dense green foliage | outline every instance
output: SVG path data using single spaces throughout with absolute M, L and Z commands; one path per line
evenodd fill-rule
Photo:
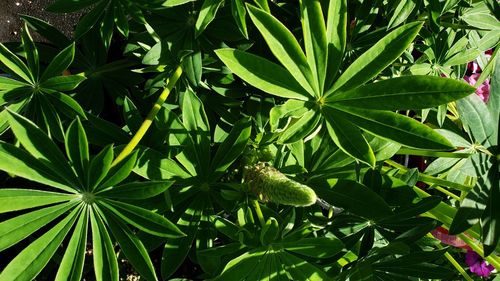
M 190 0 L 55 0 L 46 10 L 58 13 L 84 11 L 71 39 L 43 20 L 22 15 L 25 23 L 20 43 L 0 43 L 0 235 L 1 267 L 0 280 L 116 280 L 135 274 L 146 280 L 294 280 L 476 280 L 478 264 L 500 271 L 500 176 L 499 125 L 500 109 L 499 2 L 492 0 L 308 0 L 294 1 Z M 465 262 L 456 241 L 487 261 Z M 482 70 L 476 73 L 466 66 L 473 60 Z M 46 40 L 33 42 L 33 31 Z M 436 229 L 446 231 L 447 240 L 435 233 Z M 484 52 L 494 49 L 489 59 Z

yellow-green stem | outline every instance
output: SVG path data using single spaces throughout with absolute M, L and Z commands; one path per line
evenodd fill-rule
M 469 186 L 449 181 L 439 178 L 432 176 L 427 175 L 423 173 L 419 173 L 418 180 L 428 184 L 436 184 L 441 186 L 445 186 L 456 190 L 468 192 L 472 189 L 472 186 Z M 385 163 L 400 170 L 401 170 L 402 173 L 406 172 L 410 169 L 392 160 L 386 160 Z
M 264 227 L 266 222 L 265 221 L 262 211 L 259 204 L 257 200 L 252 200 L 253 205 L 258 218 L 260 223 L 262 227 Z
M 463 233 L 456 235 L 461 239 L 468 245 L 470 246 L 472 250 L 479 254 L 481 256 L 498 270 L 500 270 L 500 257 L 496 256 L 495 255 L 494 253 L 486 257 L 484 257 L 484 252 L 481 246 L 479 245 L 473 240 L 465 234 Z
M 473 281 L 473 280 L 463 268 L 454 258 L 452 255 L 447 252 L 445 252 L 445 256 L 448 260 L 459 272 L 467 281 Z M 433 236 L 429 233 L 428 232 L 427 236 L 433 238 Z M 440 245 L 438 245 L 436 246 L 440 249 L 444 248 Z
M 465 279 L 465 280 L 469 281 L 473 281 L 473 280 L 468 274 L 453 257 L 452 255 L 447 252 L 446 251 L 445 256 L 448 260 L 459 272 Z
M 456 211 L 455 209 L 442 202 L 433 209 L 426 212 L 422 215 L 431 217 L 443 223 L 443 225 L 447 230 L 451 224 Z M 480 244 L 473 239 L 468 236 L 473 236 L 476 240 L 480 238 L 480 231 L 477 227 L 477 224 L 467 231 L 457 235 L 460 238 L 476 252 L 480 255 L 484 257 L 484 253 Z M 499 271 L 500 269 L 500 257 L 496 256 L 493 254 L 484 258 Z M 413 189 L 417 194 L 420 198 L 428 197 L 431 195 L 416 186 L 414 186 Z M 386 160 L 385 162 L 390 165 L 405 171 L 408 169 L 400 164 L 391 160 Z M 454 212 L 450 213 L 447 209 L 450 209 Z
M 447 195 L 456 200 L 461 201 L 460 197 L 445 189 L 437 185 L 433 185 L 428 188 L 432 189 L 435 189 L 441 192 L 442 193 Z
M 480 245 L 475 239 L 479 239 L 480 235 L 478 234 L 478 230 L 474 230 L 475 226 L 472 227 L 472 228 L 464 232 L 456 235 L 461 239 L 473 250 L 479 254 L 479 255 L 484 256 L 484 253 Z M 448 229 L 452 222 L 454 214 L 451 217 L 445 214 L 447 212 L 442 210 L 447 204 L 441 202 L 440 204 L 433 209 L 424 213 L 423 215 L 431 217 L 437 220 L 442 222 L 444 228 Z M 496 256 L 493 254 L 484 258 L 499 271 L 500 269 L 500 257 Z M 430 196 L 429 194 L 422 190 L 417 187 L 412 188 L 421 198 Z M 475 237 L 471 238 L 470 236 Z
M 151 125 L 156 115 L 160 110 L 162 105 L 165 101 L 182 73 L 182 69 L 179 65 L 168 81 L 167 85 L 162 92 L 138 130 L 126 146 L 114 160 L 111 166 L 114 166 L 128 156 L 139 143 L 144 136 Z
M 407 148 L 402 148 L 395 154 L 404 155 L 425 156 L 431 157 L 435 157 L 456 158 L 467 158 L 471 156 L 471 153 L 450 152 L 434 151 L 428 151 L 415 149 Z

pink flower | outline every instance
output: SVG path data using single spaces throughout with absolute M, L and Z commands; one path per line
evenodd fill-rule
M 467 68 L 472 73 L 477 73 L 481 72 L 481 69 L 479 65 L 476 61 L 472 61 L 468 63 Z
M 467 64 L 467 70 L 471 73 L 478 73 L 482 72 L 482 70 L 477 61 L 479 60 L 477 59 L 473 61 L 472 61 Z M 491 49 L 484 52 L 487 62 L 488 61 L 489 61 L 491 57 L 493 50 Z
M 476 94 L 485 102 L 487 102 L 489 97 L 490 89 L 490 81 L 488 77 L 476 90 Z M 475 73 L 469 76 L 464 76 L 464 80 L 470 84 L 471 85 L 475 85 L 475 84 L 480 76 L 480 74 L 479 73 Z
M 437 227 L 439 228 L 434 229 L 431 233 L 435 238 L 439 240 L 444 244 L 452 246 L 459 248 L 467 249 L 469 250 L 470 248 L 463 240 L 454 235 L 449 235 L 447 230 L 446 229 L 442 227 Z
M 470 266 L 470 271 L 481 277 L 488 277 L 494 269 L 494 267 L 485 261 L 475 252 L 471 250 L 468 250 L 466 254 L 466 264 Z

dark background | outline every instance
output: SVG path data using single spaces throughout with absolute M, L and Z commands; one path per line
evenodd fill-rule
M 42 19 L 48 22 L 56 27 L 68 36 L 71 37 L 73 29 L 80 15 L 79 13 L 65 14 L 57 14 L 44 11 L 44 8 L 55 0 L 0 0 L 0 42 L 20 41 L 20 31 L 23 24 L 19 17 L 19 14 L 23 14 L 28 15 Z M 35 41 L 39 41 L 42 39 L 35 34 L 32 34 Z

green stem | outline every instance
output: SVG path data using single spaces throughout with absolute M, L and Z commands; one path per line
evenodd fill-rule
M 467 281 L 473 281 L 473 280 L 463 268 L 454 258 L 452 255 L 447 252 L 445 252 L 445 256 L 448 260 L 459 272 Z M 435 238 L 429 233 L 428 232 L 427 236 L 433 238 Z M 438 244 L 437 247 L 440 249 L 444 248 L 442 246 Z
M 112 164 L 113 167 L 128 156 L 138 144 L 144 136 L 151 125 L 156 115 L 160 110 L 162 105 L 165 101 L 182 73 L 182 69 L 179 65 L 172 75 L 163 91 L 160 95 L 145 119 L 138 130 L 133 137 L 121 152 L 115 159 Z
M 498 270 L 500 270 L 500 257 L 496 256 L 497 255 L 492 254 L 486 257 L 484 257 L 484 252 L 481 246 L 479 245 L 473 240 L 464 233 L 461 233 L 457 235 L 457 236 L 470 246 L 472 250 L 479 254 L 481 256 Z
M 480 30 L 477 28 L 466 25 L 460 24 L 456 24 L 448 22 L 446 22 L 442 21 L 441 23 L 440 21 L 440 25 L 444 27 L 449 27 L 453 29 L 471 30 Z
M 449 181 L 421 173 L 419 173 L 418 180 L 424 182 L 428 184 L 434 184 L 447 187 L 461 191 L 468 192 L 472 189 L 472 186 L 469 186 Z M 406 167 L 392 160 L 386 160 L 385 163 L 398 169 L 402 171 L 403 173 L 408 171 L 409 169 Z
M 449 196 L 454 199 L 458 201 L 461 201 L 460 197 L 445 189 L 437 185 L 432 185 L 434 186 L 430 186 L 429 188 L 438 190 L 439 191 L 444 194 Z
M 259 204 L 257 200 L 252 200 L 252 203 L 258 218 L 261 225 L 263 228 L 265 225 L 265 220 L 261 209 Z
M 431 151 L 419 150 L 408 148 L 402 148 L 395 154 L 422 156 L 435 157 L 456 158 L 468 158 L 472 155 L 469 153 L 457 153 L 449 152 Z
M 478 80 L 476 82 L 474 86 L 475 87 L 477 88 L 478 87 L 487 79 L 493 70 L 493 67 L 495 63 L 495 59 L 498 53 L 499 48 L 497 48 L 491 56 L 489 61 L 484 69 L 481 73 Z
M 459 272 L 464 278 L 465 280 L 469 281 L 473 281 L 473 280 L 458 262 L 456 261 L 452 255 L 447 252 L 444 255 L 448 260 Z
M 450 226 L 456 213 L 456 209 L 442 202 L 440 202 L 435 208 L 431 210 L 424 213 L 423 215 L 433 218 L 443 223 L 443 227 L 447 228 L 448 230 Z M 484 253 L 480 245 L 475 239 L 480 240 L 480 230 L 478 229 L 478 225 L 474 225 L 474 226 L 465 232 L 456 235 L 461 239 L 473 250 L 479 254 L 479 255 L 484 256 Z M 496 256 L 492 254 L 484 258 L 499 271 L 500 269 L 500 257 Z M 417 194 L 417 195 L 422 198 L 431 196 L 429 194 L 417 187 L 412 188 Z

